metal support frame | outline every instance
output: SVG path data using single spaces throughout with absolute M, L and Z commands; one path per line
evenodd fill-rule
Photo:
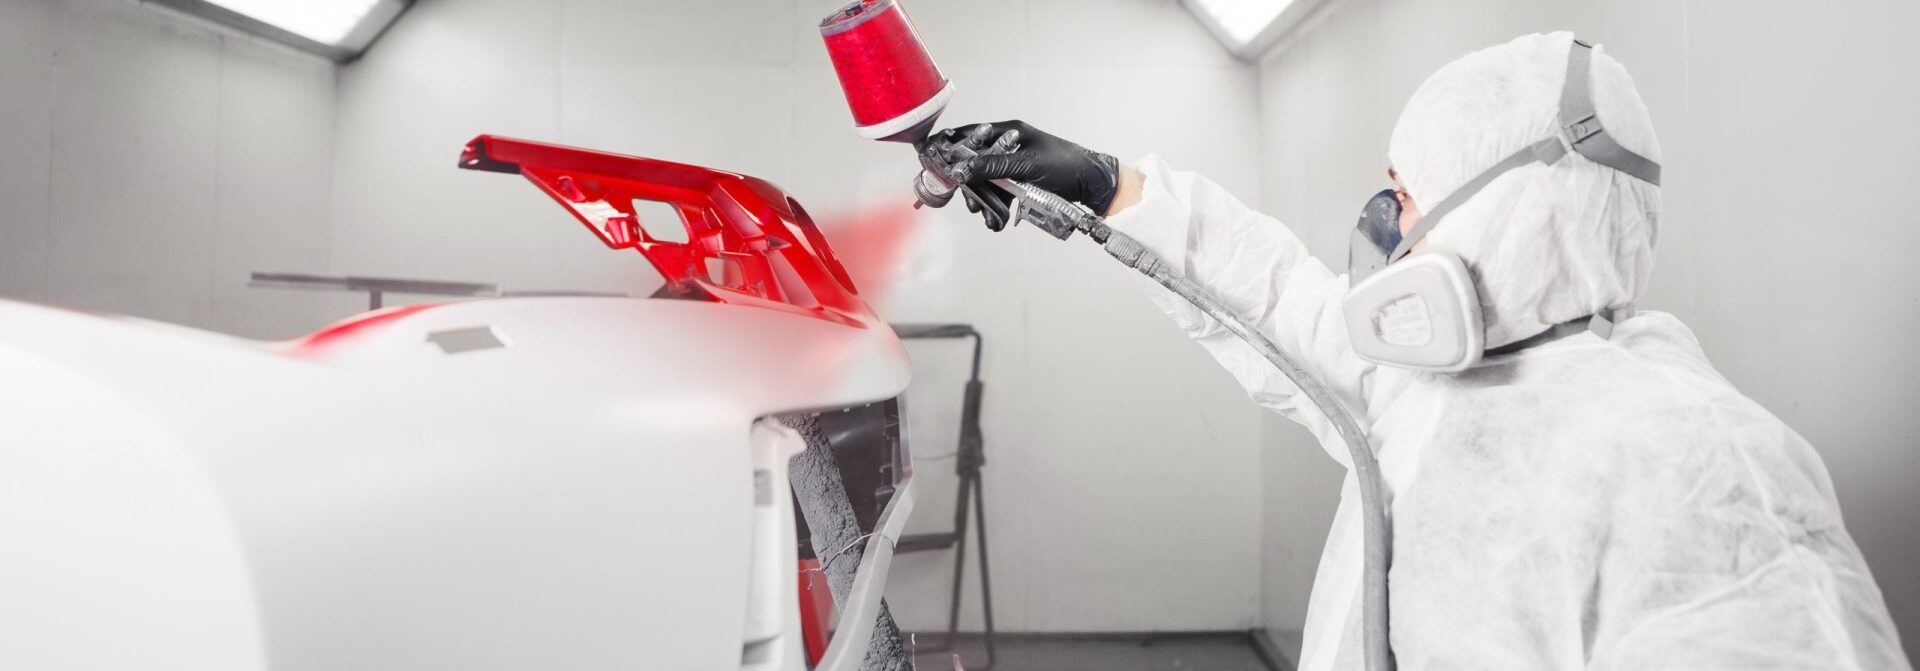
M 389 293 L 434 296 L 463 297 L 628 297 L 626 293 L 587 291 L 502 291 L 494 284 L 408 279 L 347 276 L 327 276 L 293 273 L 278 273 L 253 271 L 248 282 L 249 287 L 305 290 L 359 292 L 367 293 L 369 299 L 368 310 L 383 309 L 385 295 Z
M 254 271 L 247 286 L 258 288 L 270 288 L 364 292 L 369 295 L 369 310 L 384 308 L 384 294 L 391 293 L 443 296 L 474 297 L 499 295 L 497 287 L 491 284 L 405 279 L 356 277 L 350 276 L 341 277 L 288 273 L 273 273 Z
M 969 324 L 894 324 L 893 328 L 900 340 L 972 338 L 973 342 L 970 375 L 965 390 L 958 443 L 955 456 L 957 482 L 953 532 L 907 535 L 897 544 L 896 552 L 903 553 L 955 548 L 955 559 L 947 635 L 942 643 L 924 649 L 932 651 L 951 651 L 957 638 L 965 561 L 969 511 L 974 519 L 977 539 L 986 660 L 984 665 L 968 667 L 980 671 L 991 669 L 995 660 L 995 641 L 983 487 L 980 469 L 986 463 L 980 413 L 984 385 L 980 378 L 983 336 Z

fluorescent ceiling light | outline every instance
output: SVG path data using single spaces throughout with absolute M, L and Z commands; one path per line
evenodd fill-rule
M 1341 0 L 1181 0 L 1187 9 L 1235 55 L 1246 60 L 1255 60 L 1292 30 L 1302 26 L 1309 15 L 1319 14 L 1322 7 Z
M 1194 0 L 1194 5 L 1210 16 L 1237 46 L 1250 42 L 1277 18 L 1291 4 L 1293 0 Z
M 207 0 L 212 3 L 323 44 L 338 46 L 370 12 L 378 0 Z
M 411 4 L 412 0 L 150 0 L 184 12 L 305 50 L 343 61 L 357 57 Z

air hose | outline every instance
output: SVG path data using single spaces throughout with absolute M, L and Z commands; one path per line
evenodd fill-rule
M 1390 671 L 1394 666 L 1388 634 L 1387 574 L 1391 552 L 1391 534 L 1382 494 L 1384 490 L 1378 465 L 1369 442 L 1349 412 L 1323 384 L 1284 351 L 1204 289 L 1188 279 L 1137 240 L 1096 220 L 1082 224 L 1082 229 L 1116 259 L 1184 299 L 1214 319 L 1262 355 L 1300 389 L 1328 418 L 1345 443 L 1359 488 L 1364 525 L 1363 616 L 1365 659 L 1367 671 Z

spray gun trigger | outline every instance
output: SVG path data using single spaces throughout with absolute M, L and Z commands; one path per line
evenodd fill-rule
M 993 128 L 990 124 L 982 123 L 973 126 L 959 144 L 959 146 L 971 150 L 980 148 L 986 144 Z
M 1008 130 L 999 137 L 990 148 L 982 153 L 987 154 L 999 154 L 1012 153 L 1018 149 L 1021 136 L 1019 130 Z

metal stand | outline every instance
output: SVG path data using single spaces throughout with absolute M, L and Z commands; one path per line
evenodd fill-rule
M 435 296 L 468 297 L 572 296 L 627 297 L 625 293 L 581 291 L 502 291 L 494 284 L 371 277 L 345 276 L 327 276 L 293 273 L 277 273 L 253 271 L 247 286 L 258 288 L 359 292 L 368 293 L 370 311 L 383 308 L 385 295 L 389 293 Z
M 248 285 L 260 288 L 275 288 L 361 292 L 368 293 L 370 310 L 383 308 L 386 293 L 399 293 L 442 296 L 489 296 L 498 294 L 498 288 L 490 284 L 388 278 L 342 277 L 289 273 L 271 273 L 254 271 Z
M 896 546 L 896 553 L 903 553 L 954 548 L 955 557 L 948 631 L 945 642 L 925 649 L 935 651 L 952 651 L 956 642 L 966 554 L 966 541 L 970 508 L 977 526 L 978 556 L 987 664 L 970 668 L 982 671 L 992 668 L 995 658 L 995 632 L 993 622 L 986 526 L 984 515 L 984 493 L 980 470 L 985 463 L 980 417 L 980 408 L 984 386 L 979 376 L 983 342 L 982 336 L 969 324 L 894 324 L 893 328 L 900 339 L 948 339 L 971 338 L 973 342 L 971 373 L 965 389 L 958 446 L 955 454 L 957 482 L 953 532 L 947 533 L 907 535 Z

